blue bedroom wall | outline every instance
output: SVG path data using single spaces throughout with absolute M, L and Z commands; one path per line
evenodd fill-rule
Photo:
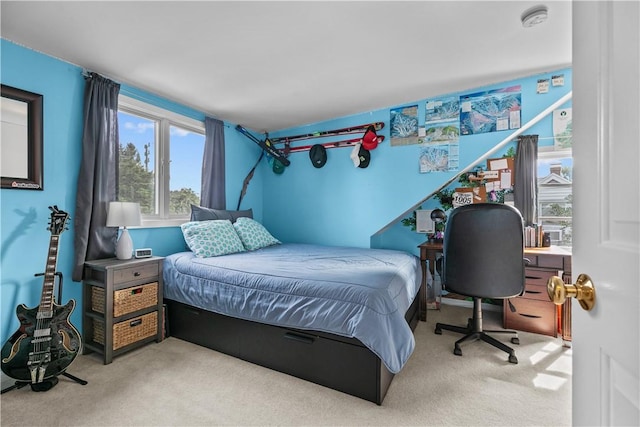
M 276 137 L 310 133 L 380 121 L 385 123 L 385 128 L 377 134 L 385 136 L 385 141 L 371 152 L 371 163 L 367 169 L 355 168 L 350 158 L 351 147 L 327 149 L 327 162 L 323 168 L 313 168 L 306 151 L 290 154 L 291 165 L 279 176 L 264 166 L 264 225 L 280 240 L 290 242 L 305 242 L 344 246 L 368 247 L 372 246 L 406 250 L 418 255 L 417 245 L 426 239 L 424 235 L 419 235 L 399 223 L 405 212 L 452 178 L 457 172 L 419 173 L 418 159 L 421 145 L 390 146 L 389 122 L 391 109 L 405 106 L 418 105 L 418 122 L 424 127 L 426 98 L 414 102 L 332 120 L 274 132 L 269 136 Z M 571 69 L 561 69 L 546 73 L 453 93 L 441 94 L 430 98 L 470 94 L 517 85 L 521 85 L 521 121 L 523 125 L 570 91 L 572 86 Z M 516 130 L 460 136 L 460 169 L 465 168 Z M 552 136 L 552 116 L 550 115 L 524 133 L 539 135 L 541 139 Z M 550 86 L 548 93 L 537 93 L 538 79 L 547 79 L 556 74 L 564 74 L 564 86 Z M 336 137 L 303 141 L 310 144 L 334 141 L 341 138 Z M 386 230 L 383 236 L 377 235 L 382 228 Z M 562 108 L 571 107 L 570 100 Z
M 371 155 L 371 165 L 366 169 L 355 168 L 349 157 L 352 148 L 328 149 L 328 163 L 318 170 L 312 166 L 306 152 L 291 154 L 291 164 L 282 175 L 275 175 L 265 159 L 261 163 L 243 201 L 241 209 L 252 208 L 255 216 L 278 238 L 286 242 L 308 242 L 333 245 L 369 247 L 373 236 L 450 178 L 454 172 L 419 174 L 418 169 L 419 145 L 391 147 L 389 143 L 389 111 L 399 105 L 281 131 L 272 136 L 311 132 L 382 120 L 387 125 L 381 133 L 386 139 Z M 3 343 L 17 327 L 14 308 L 21 303 L 34 307 L 39 302 L 42 280 L 32 276 L 43 270 L 49 241 L 47 206 L 56 204 L 74 217 L 77 176 L 81 155 L 82 113 L 84 80 L 78 67 L 2 39 L 0 47 L 1 82 L 5 84 L 44 95 L 44 191 L 1 189 L 0 195 L 0 339 Z M 571 90 L 571 69 L 563 69 L 523 79 L 470 89 L 456 94 L 465 94 L 519 84 L 522 88 L 522 124 L 527 122 L 550 104 Z M 235 124 L 225 123 L 226 175 L 227 209 L 235 209 L 244 178 L 260 154 L 258 147 L 236 131 Z M 133 229 L 131 233 L 135 247 L 151 247 L 156 255 L 164 255 L 183 250 L 184 244 L 179 227 Z M 61 236 L 58 270 L 66 277 L 64 300 L 72 298 L 81 304 L 81 285 L 70 280 L 73 255 L 73 227 Z M 508 132 L 460 137 L 460 166 L 464 167 L 506 137 Z M 124 84 L 121 93 L 194 118 L 204 118 L 203 113 Z M 390 227 L 379 247 L 391 247 L 416 252 L 415 246 L 423 240 L 422 236 L 396 224 Z M 537 79 L 561 73 L 565 75 L 565 86 L 551 88 L 548 94 L 536 94 Z M 550 116 L 527 132 L 547 136 L 552 135 Z M 81 306 L 71 315 L 73 324 L 81 328 Z M 418 104 L 419 121 L 424 122 L 424 99 L 406 105 Z
M 38 306 L 43 280 L 33 275 L 44 270 L 50 234 L 46 229 L 50 212 L 47 206 L 55 204 L 71 215 L 70 229 L 61 235 L 57 268 L 65 277 L 63 301 L 74 298 L 78 305 L 71 318 L 72 324 L 81 329 L 81 284 L 71 281 L 74 233 L 72 223 L 75 212 L 76 188 L 81 156 L 82 116 L 84 85 L 81 68 L 15 44 L 3 39 L 0 46 L 1 74 L 2 84 L 41 94 L 44 102 L 44 172 L 43 191 L 0 189 L 0 342 L 4 342 L 19 327 L 14 308 L 22 303 L 30 307 Z M 234 129 L 235 124 L 225 124 L 226 156 L 226 192 L 228 209 L 235 209 L 243 179 L 259 155 L 258 147 L 244 139 Z M 180 227 L 144 228 L 130 230 L 135 247 L 151 247 L 156 255 L 165 255 L 185 249 Z M 123 84 L 121 93 L 197 119 L 204 119 L 203 113 Z M 243 203 L 254 208 L 255 218 L 262 219 L 262 192 L 260 186 L 252 182 Z M 262 172 L 258 171 L 254 180 L 258 183 Z M 194 167 L 202 167 L 199 162 Z

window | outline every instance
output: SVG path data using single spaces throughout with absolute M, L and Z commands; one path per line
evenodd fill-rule
M 573 163 L 571 151 L 551 151 L 539 151 L 538 160 L 538 219 L 542 226 L 544 232 L 549 232 L 552 244 L 570 249 L 572 245 L 572 169 Z
M 202 122 L 120 95 L 119 100 L 119 108 L 118 115 L 120 147 L 117 180 L 117 200 L 140 203 L 144 226 L 163 226 L 180 224 L 189 218 L 191 204 L 200 204 L 202 158 L 204 153 L 205 131 Z

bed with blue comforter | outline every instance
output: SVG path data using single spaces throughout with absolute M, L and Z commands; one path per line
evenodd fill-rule
M 319 332 L 357 340 L 378 357 L 391 374 L 398 373 L 410 357 L 415 345 L 413 334 L 406 317 L 409 307 L 416 306 L 421 280 L 420 260 L 415 256 L 404 252 L 391 250 L 338 247 L 288 243 L 265 247 L 258 250 L 207 258 L 198 258 L 191 252 L 176 253 L 165 258 L 163 269 L 164 298 L 221 315 L 294 330 Z

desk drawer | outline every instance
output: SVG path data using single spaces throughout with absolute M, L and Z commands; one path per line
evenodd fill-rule
M 525 287 L 525 292 L 522 298 L 537 300 L 542 301 L 551 302 L 548 296 L 546 282 L 545 285 L 531 284 L 527 283 Z
M 546 287 L 548 281 L 550 277 L 560 274 L 557 270 L 553 270 L 532 268 L 525 268 L 525 280 L 527 286 L 532 285 L 541 285 Z
M 564 257 L 547 254 L 541 254 L 537 256 L 537 266 L 540 267 L 554 269 L 562 270 L 565 268 L 564 263 Z
M 541 334 L 557 337 L 557 310 L 555 305 L 550 301 L 543 301 L 519 297 L 505 300 L 504 307 L 504 327 L 508 329 L 513 329 Z M 509 302 L 516 310 L 512 312 Z

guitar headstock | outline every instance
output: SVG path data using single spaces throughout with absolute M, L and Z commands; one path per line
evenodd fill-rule
M 48 206 L 51 211 L 49 227 L 46 229 L 50 230 L 52 235 L 57 235 L 61 234 L 64 230 L 68 229 L 67 224 L 69 217 L 68 213 L 59 209 L 56 205 L 52 206 Z

